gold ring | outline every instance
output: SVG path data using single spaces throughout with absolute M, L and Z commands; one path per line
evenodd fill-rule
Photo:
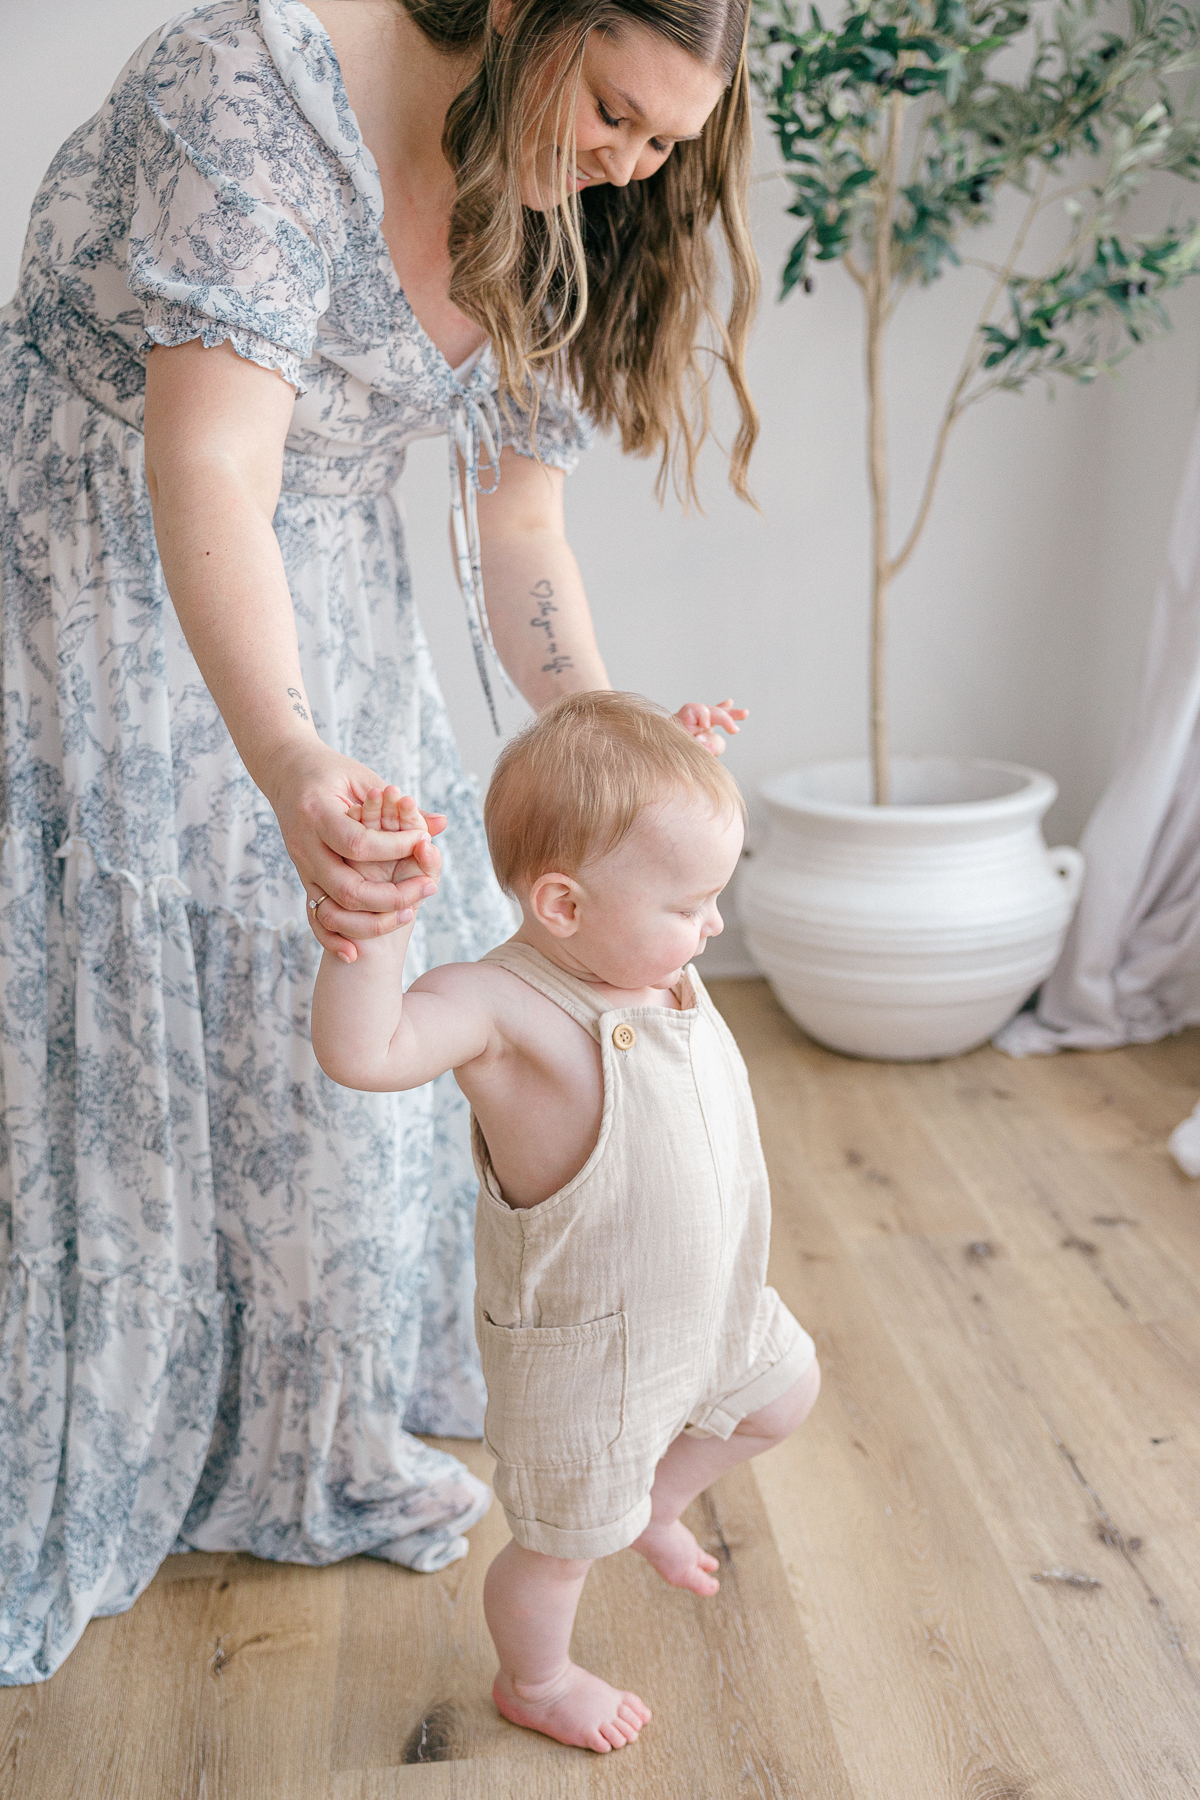
M 309 899 L 307 903 L 310 914 L 315 918 L 317 915 L 320 904 L 329 896 L 324 893 L 320 893 L 315 897 Z

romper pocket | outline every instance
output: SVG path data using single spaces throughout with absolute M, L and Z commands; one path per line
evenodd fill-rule
M 627 1365 L 627 1326 L 624 1312 L 579 1325 L 555 1327 L 498 1327 L 482 1309 L 478 1315 L 480 1348 L 488 1395 L 484 1429 L 485 1443 L 499 1462 L 526 1468 L 557 1468 L 586 1463 L 615 1443 L 623 1431 Z

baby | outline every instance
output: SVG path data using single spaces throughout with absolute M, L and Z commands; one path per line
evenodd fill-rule
M 452 1069 L 471 1106 L 478 1177 L 476 1325 L 488 1393 L 484 1440 L 497 1461 L 494 1482 L 513 1536 L 486 1574 L 484 1609 L 500 1662 L 493 1698 L 507 1719 L 599 1753 L 632 1742 L 651 1715 L 642 1700 L 571 1663 L 568 1645 L 591 1561 L 632 1546 L 670 1583 L 711 1596 L 717 1564 L 680 1520 L 688 1504 L 723 1472 L 778 1443 L 806 1418 L 819 1390 L 813 1343 L 765 1281 L 770 1197 L 745 1065 L 690 962 L 723 927 L 716 904 L 741 855 L 745 810 L 736 785 L 715 757 L 669 717 L 636 696 L 597 691 L 564 699 L 542 714 L 500 755 L 484 812 L 496 875 L 522 908 L 516 935 L 477 963 L 436 967 L 403 992 L 403 963 L 412 921 L 345 961 L 325 950 L 314 996 L 312 1038 L 321 1066 L 340 1084 L 367 1090 L 408 1090 Z M 397 830 L 398 865 L 363 869 L 399 881 L 428 865 L 428 830 L 414 803 L 392 788 L 368 802 L 363 823 Z

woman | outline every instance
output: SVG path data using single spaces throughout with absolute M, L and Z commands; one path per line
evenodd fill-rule
M 472 1177 L 461 1099 L 443 1082 L 408 1097 L 348 1094 L 319 1075 L 306 1032 L 318 947 L 304 925 L 305 897 L 328 943 L 391 930 L 440 874 L 395 887 L 361 882 L 342 859 L 387 852 L 352 817 L 365 792 L 393 779 L 450 822 L 440 886 L 419 922 L 425 961 L 476 958 L 511 929 L 413 610 L 393 487 L 414 436 L 448 434 L 456 550 L 482 677 L 488 638 L 530 705 L 607 683 L 562 519 L 562 480 L 587 440 L 586 414 L 689 486 L 707 409 L 695 348 L 708 327 L 742 411 L 732 476 L 741 492 L 755 427 L 741 356 L 756 283 L 741 212 L 750 133 L 740 0 L 494 0 L 326 0 L 220 0 L 155 33 L 54 161 L 35 204 L 18 294 L 0 326 L 4 649 L 3 1022 L 4 1178 L 13 1231 L 0 1326 L 7 1400 L 0 1421 L 4 1681 L 44 1679 L 94 1615 L 127 1609 L 173 1545 L 320 1563 L 364 1551 L 428 1571 L 456 1558 L 488 1494 L 457 1462 L 409 1433 L 478 1434 L 482 1396 L 470 1326 Z M 729 323 L 715 310 L 708 227 L 719 212 L 734 274 Z M 680 718 L 707 741 L 731 713 L 692 705 Z

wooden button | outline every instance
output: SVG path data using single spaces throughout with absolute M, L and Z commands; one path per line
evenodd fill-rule
M 612 1041 L 616 1048 L 622 1051 L 627 1051 L 632 1048 L 636 1041 L 636 1034 L 633 1028 L 627 1023 L 620 1023 L 614 1029 L 612 1035 Z

